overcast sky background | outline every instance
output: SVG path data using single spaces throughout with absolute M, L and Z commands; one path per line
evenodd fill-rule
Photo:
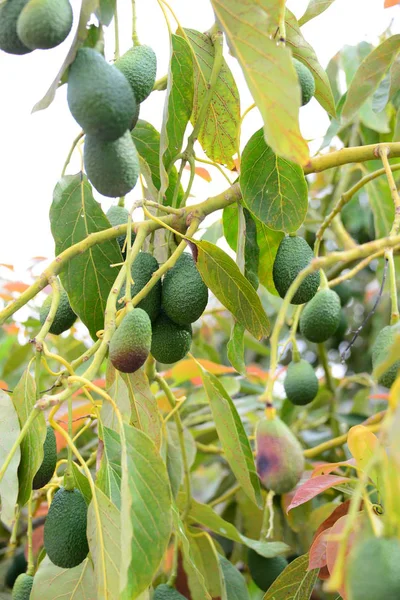
M 63 44 L 50 51 L 37 51 L 24 56 L 12 56 L 0 51 L 0 68 L 2 87 L 0 98 L 0 161 L 1 166 L 0 187 L 0 263 L 12 263 L 15 267 L 14 275 L 7 268 L 7 278 L 28 280 L 26 273 L 32 263 L 31 258 L 37 256 L 54 257 L 54 246 L 50 230 L 48 215 L 53 191 L 72 141 L 80 129 L 69 112 L 66 100 L 66 85 L 58 90 L 55 102 L 46 110 L 31 115 L 31 108 L 44 94 L 63 60 L 73 37 L 73 31 Z M 314 48 L 324 68 L 333 55 L 345 44 L 353 45 L 363 40 L 377 43 L 379 35 L 392 23 L 392 33 L 400 32 L 400 6 L 384 9 L 382 0 L 337 0 L 326 12 L 303 27 L 304 36 Z M 167 27 L 156 0 L 137 0 L 138 20 L 138 31 L 141 42 L 151 45 L 157 54 L 158 64 L 157 78 L 166 74 L 169 55 Z M 169 0 L 182 25 L 204 31 L 212 25 L 213 15 L 209 1 Z M 304 137 L 309 140 L 323 137 L 329 123 L 328 117 L 313 99 L 301 112 L 301 127 Z M 142 104 L 140 117 L 150 122 L 159 129 L 161 125 L 164 93 L 155 92 Z M 121 54 L 131 46 L 131 19 L 129 0 L 118 0 Z M 227 182 L 211 167 L 213 181 L 209 184 L 197 177 L 192 193 L 200 200 L 223 190 Z M 237 79 L 241 95 L 241 112 L 251 104 L 252 100 L 236 61 L 228 55 L 227 60 Z M 241 141 L 242 147 L 255 130 L 261 126 L 261 120 L 256 110 L 246 118 Z M 309 0 L 288 0 L 287 5 L 299 18 L 304 12 Z M 106 31 L 106 55 L 110 60 L 113 56 L 113 23 Z M 77 152 L 68 172 L 73 173 L 79 171 L 79 155 Z M 96 195 L 105 210 L 115 201 Z M 140 193 L 140 185 L 127 198 L 127 207 Z M 76 18 L 80 4 L 77 0 L 71 0 Z M 0 266 L 0 279 L 5 270 Z

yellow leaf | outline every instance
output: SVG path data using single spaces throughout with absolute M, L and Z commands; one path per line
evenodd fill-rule
M 389 407 L 393 410 L 395 410 L 399 404 L 400 396 L 400 377 L 397 377 L 390 390 L 388 399 Z

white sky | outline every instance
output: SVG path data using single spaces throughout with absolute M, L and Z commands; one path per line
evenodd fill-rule
M 0 51 L 0 68 L 2 87 L 0 98 L 0 126 L 1 138 L 0 161 L 0 200 L 1 204 L 0 247 L 0 263 L 12 263 L 16 266 L 15 278 L 23 277 L 34 256 L 54 257 L 54 249 L 48 217 L 53 191 L 72 141 L 80 130 L 69 112 L 66 100 L 66 85 L 59 90 L 55 100 L 49 109 L 31 115 L 31 108 L 42 97 L 63 60 L 71 41 L 71 35 L 61 46 L 49 51 L 37 51 L 24 56 L 12 56 Z M 383 9 L 383 0 L 337 0 L 326 12 L 303 27 L 303 33 L 316 52 L 324 68 L 332 56 L 345 44 L 355 44 L 362 40 L 377 42 L 378 37 L 394 19 L 393 32 L 400 31 L 400 8 Z M 138 31 L 141 42 L 151 45 L 156 52 L 158 61 L 158 78 L 166 73 L 168 60 L 168 39 L 164 19 L 156 0 L 136 0 L 138 8 Z M 169 0 L 182 25 L 204 31 L 212 25 L 213 15 L 209 0 Z M 324 136 L 329 120 L 314 99 L 310 104 L 301 110 L 301 125 L 304 138 L 309 139 Z M 140 117 L 149 121 L 159 129 L 161 124 L 164 93 L 152 93 L 141 107 Z M 130 30 L 131 20 L 129 0 L 119 0 L 120 39 L 122 53 L 130 47 Z M 197 177 L 193 192 L 199 200 L 222 190 L 226 185 L 225 180 L 211 168 L 213 179 L 210 185 Z M 237 78 L 242 100 L 242 112 L 252 101 L 236 61 L 228 55 L 228 61 Z M 242 146 L 261 123 L 257 111 L 253 111 L 246 119 L 242 139 Z M 287 5 L 299 18 L 305 9 L 309 0 L 288 0 Z M 110 60 L 113 55 L 113 23 L 106 32 L 106 54 Z M 79 171 L 78 152 L 69 172 Z M 140 186 L 127 198 L 127 207 L 140 191 Z M 105 211 L 114 202 L 110 199 L 101 199 Z M 79 10 L 79 1 L 72 0 L 75 16 Z

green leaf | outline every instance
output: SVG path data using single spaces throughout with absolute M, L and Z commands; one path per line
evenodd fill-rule
M 97 11 L 97 15 L 101 23 L 106 26 L 109 26 L 114 16 L 114 13 L 116 9 L 116 0 L 99 0 L 99 7 Z
M 203 369 L 198 362 L 201 372 L 201 376 L 207 396 L 209 400 L 217 432 L 228 463 L 246 495 L 257 505 L 261 506 L 262 502 L 260 483 L 255 466 L 251 446 L 236 408 L 230 397 L 216 376 Z
M 310 69 L 315 81 L 315 97 L 321 105 L 328 113 L 334 117 L 336 116 L 335 103 L 328 76 L 320 64 L 313 48 L 304 38 L 296 18 L 290 10 L 286 8 L 285 16 L 287 44 L 291 49 L 294 57 L 298 59 Z
M 18 447 L 0 483 L 0 490 L 1 508 L 0 513 L 2 522 L 10 528 L 14 520 L 15 506 L 17 502 L 18 492 L 18 476 L 17 472 L 21 457 L 21 452 L 20 447 Z M 19 435 L 20 431 L 19 419 L 13 403 L 10 397 L 0 389 L 0 464 L 3 465 L 8 454 Z
M 191 545 L 193 558 L 204 578 L 206 587 L 212 598 L 218 598 L 221 600 L 231 600 L 227 593 L 225 582 L 217 551 L 211 537 L 207 532 L 203 532 L 201 535 L 191 536 L 189 531 L 189 538 Z
M 95 495 L 99 514 L 97 514 L 93 498 L 89 507 L 88 512 L 87 534 L 89 547 L 94 566 L 94 570 L 97 589 L 97 597 L 109 600 L 119 600 L 119 574 L 121 550 L 120 538 L 121 536 L 121 521 L 119 511 L 113 503 L 105 496 L 101 490 L 97 489 Z
M 352 80 L 348 91 L 346 101 L 343 108 L 342 115 L 344 119 L 350 119 L 358 110 L 365 101 L 376 89 L 394 60 L 400 49 L 400 35 L 393 35 L 373 50 L 364 58 Z
M 372 100 L 372 110 L 377 113 L 379 113 L 383 111 L 388 103 L 390 90 L 391 79 L 390 72 L 388 72 L 381 82 L 373 95 Z
M 273 583 L 264 596 L 262 600 L 309 600 L 311 596 L 318 574 L 318 569 L 308 571 L 309 557 L 305 554 L 292 561 L 278 577 Z
M 103 427 L 102 435 L 104 448 L 100 468 L 97 474 L 96 484 L 115 505 L 119 510 L 121 506 L 121 479 L 122 475 L 121 460 L 121 446 L 120 437 L 118 433 L 107 427 Z
M 111 386 L 107 391 L 117 406 L 121 414 L 123 420 L 129 423 L 131 416 L 131 404 L 128 390 L 120 372 L 116 371 L 115 379 Z M 100 413 L 103 426 L 107 427 L 118 433 L 120 429 L 117 417 L 114 409 L 110 402 L 103 400 L 103 402 Z
M 249 597 L 245 579 L 238 569 L 228 560 L 223 556 L 219 554 L 219 560 L 225 582 L 227 596 L 228 600 L 249 600 Z
M 270 558 L 286 552 L 289 548 L 284 542 L 264 542 L 251 539 L 241 534 L 234 525 L 220 517 L 211 507 L 193 500 L 191 506 L 189 517 L 193 523 L 197 523 L 224 537 L 253 549 L 259 554 L 267 558 Z
M 227 355 L 228 359 L 233 367 L 240 373 L 244 375 L 246 372 L 246 367 L 244 359 L 244 336 L 245 330 L 243 326 L 239 323 L 235 322 L 232 327 L 231 335 L 227 345 Z
M 195 561 L 193 553 L 192 538 L 189 538 L 186 532 L 179 514 L 175 506 L 172 506 L 172 513 L 174 525 L 174 530 L 179 539 L 182 554 L 184 570 L 187 576 L 192 600 L 211 600 L 211 597 L 207 590 L 204 578 Z
M 257 293 L 248 281 L 242 274 L 234 261 L 219 247 L 206 241 L 193 241 L 198 249 L 197 267 L 205 283 L 218 299 L 249 332 L 258 339 L 269 334 L 270 327 L 268 318 L 263 308 Z
M 297 231 L 303 222 L 307 213 L 308 205 L 308 190 L 306 181 L 301 167 L 276 155 L 265 142 L 261 128 L 250 139 L 244 149 L 242 156 L 240 182 L 243 200 L 248 209 L 261 221 L 271 229 L 291 233 Z
M 95 12 L 99 4 L 99 0 L 82 0 L 78 26 L 69 51 L 56 76 L 45 95 L 33 108 L 32 112 L 34 112 L 45 109 L 53 102 L 57 88 L 70 64 L 74 61 L 77 51 L 80 46 L 85 41 L 88 34 L 87 24 L 92 13 Z
M 121 254 L 116 240 L 110 240 L 94 246 L 70 260 L 60 274 L 61 281 L 68 295 L 71 306 L 87 327 L 93 339 L 97 339 L 96 332 L 104 327 L 104 315 L 107 298 L 118 272 L 112 265 L 121 262 Z M 51 231 L 56 245 L 56 256 L 73 245 L 87 238 L 89 234 L 111 228 L 108 220 L 103 212 L 99 203 L 94 200 L 91 187 L 86 177 L 81 173 L 65 176 L 56 185 L 50 210 Z
M 32 492 L 32 482 L 35 475 L 42 463 L 43 459 L 43 446 L 46 435 L 46 423 L 42 411 L 35 419 L 31 425 L 21 444 L 21 459 L 18 470 L 19 487 L 18 502 L 22 508 L 28 501 Z M 22 428 L 32 411 L 36 402 L 36 388 L 34 378 L 30 375 L 28 367 L 24 372 L 13 393 L 13 403 L 19 419 L 20 426 Z
M 148 378 L 143 367 L 131 374 L 123 374 L 122 377 L 128 389 L 131 402 L 131 424 L 145 432 L 153 441 L 157 449 L 161 447 L 162 426 L 159 412 L 157 402 L 151 390 Z
M 260 253 L 257 241 L 257 232 L 256 223 L 248 210 L 244 208 L 243 210 L 245 221 L 245 244 L 244 248 L 245 270 L 245 276 L 251 283 L 255 290 L 257 290 L 259 283 L 258 273 L 259 267 L 259 257 Z
M 126 440 L 126 464 L 123 463 L 121 521 L 124 525 L 122 529 L 121 543 L 123 550 L 121 562 L 121 600 L 128 600 L 138 595 L 150 585 L 158 569 L 167 548 L 172 528 L 171 499 L 170 487 L 166 468 L 152 440 L 144 432 L 125 424 L 124 429 Z
M 171 58 L 168 76 L 167 95 L 164 112 L 163 123 L 161 130 L 160 151 L 162 158 L 161 168 L 162 194 L 168 186 L 168 177 L 167 170 L 172 160 L 181 152 L 184 134 L 192 112 L 194 92 L 193 71 L 193 62 L 191 48 L 184 38 L 178 35 L 172 34 L 171 39 Z
M 204 122 L 199 132 L 198 139 L 207 156 L 215 162 L 225 165 L 230 169 L 234 167 L 233 155 L 237 153 L 238 149 L 240 125 L 240 101 L 239 94 L 235 80 L 225 60 L 223 60 L 216 84 Z M 215 50 L 209 35 L 190 29 L 185 29 L 195 55 L 194 66 L 194 88 L 193 109 L 191 121 L 194 126 L 206 94 L 214 60 Z
M 322 13 L 330 7 L 334 0 L 310 0 L 310 1 L 304 14 L 299 20 L 299 25 L 301 26 Z
M 275 40 L 270 38 L 268 29 L 271 25 L 270 16 L 257 0 L 212 0 L 212 4 L 217 17 L 226 35 L 231 51 L 240 63 L 245 79 L 263 118 L 265 138 L 276 154 L 303 165 L 307 163 L 309 158 L 308 146 L 300 132 L 298 118 L 300 103 L 300 88 L 289 49 L 282 45 L 277 45 Z
M 72 470 L 74 477 L 75 483 L 75 487 L 78 488 L 84 497 L 87 505 L 91 503 L 92 494 L 89 482 L 87 478 L 80 470 L 76 463 L 72 462 Z
M 30 600 L 54 600 L 58 598 L 62 598 L 62 600 L 97 600 L 96 587 L 94 573 L 91 561 L 88 557 L 79 565 L 73 568 L 65 569 L 60 568 L 54 565 L 46 555 L 41 563 L 35 575 Z
M 169 422 L 167 424 L 167 448 L 166 463 L 173 497 L 176 497 L 183 480 L 183 467 L 182 456 L 177 429 L 175 423 Z M 196 456 L 197 450 L 194 438 L 190 431 L 184 427 L 184 439 L 189 469 L 193 464 Z
M 158 193 L 161 188 L 160 167 L 160 134 L 151 124 L 143 120 L 139 119 L 135 127 L 132 132 L 132 138 L 136 146 L 139 155 L 148 166 L 148 172 L 144 171 L 143 174 L 149 187 L 153 186 Z M 169 185 L 165 192 L 165 197 L 163 194 L 163 203 L 170 206 L 172 203 L 174 192 L 178 179 L 177 169 L 173 167 L 169 175 Z M 184 196 L 181 184 L 179 184 L 179 190 L 176 205 L 178 208 Z
M 388 235 L 391 229 L 395 214 L 393 201 L 391 195 L 387 182 L 388 181 L 376 179 L 366 184 L 365 189 L 367 191 L 368 197 L 373 214 L 375 231 L 377 239 Z

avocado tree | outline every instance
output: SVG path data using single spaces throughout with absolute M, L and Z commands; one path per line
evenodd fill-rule
M 186 28 L 166 0 L 158 0 L 171 40 L 168 72 L 156 80 L 157 58 L 153 48 L 141 44 L 132 0 L 132 47 L 120 56 L 116 1 L 83 0 L 72 44 L 54 82 L 34 110 L 49 107 L 59 86 L 67 86 L 68 107 L 82 130 L 73 141 L 48 209 L 56 257 L 29 287 L 4 286 L 0 309 L 0 400 L 1 598 L 37 599 L 273 600 L 394 600 L 400 598 L 400 447 L 398 442 L 400 383 L 400 332 L 396 274 L 400 245 L 400 199 L 395 176 L 400 167 L 400 36 L 386 30 L 376 48 L 366 42 L 343 48 L 323 70 L 312 46 L 303 36 L 302 26 L 328 9 L 333 0 L 312 0 L 298 21 L 282 0 L 210 0 L 216 20 L 206 32 Z M 73 22 L 69 0 L 3 0 L 0 4 L 0 50 L 17 56 L 59 45 L 70 33 Z M 318 151 L 313 155 L 299 128 L 301 109 L 315 97 L 331 121 Z M 165 97 L 161 131 L 140 117 L 140 107 L 152 93 Z M 193 198 L 193 184 L 199 177 L 209 180 L 217 170 L 227 184 L 216 196 Z M 241 110 L 238 86 L 226 59 L 229 52 L 240 67 L 255 103 Z M 264 126 L 243 140 L 242 126 L 250 110 L 259 111 Z M 104 30 L 115 23 L 115 62 L 104 59 Z M 81 171 L 70 172 L 72 154 L 81 155 Z M 106 212 L 96 194 L 115 199 Z M 25 306 L 30 316 L 22 323 L 14 315 Z

